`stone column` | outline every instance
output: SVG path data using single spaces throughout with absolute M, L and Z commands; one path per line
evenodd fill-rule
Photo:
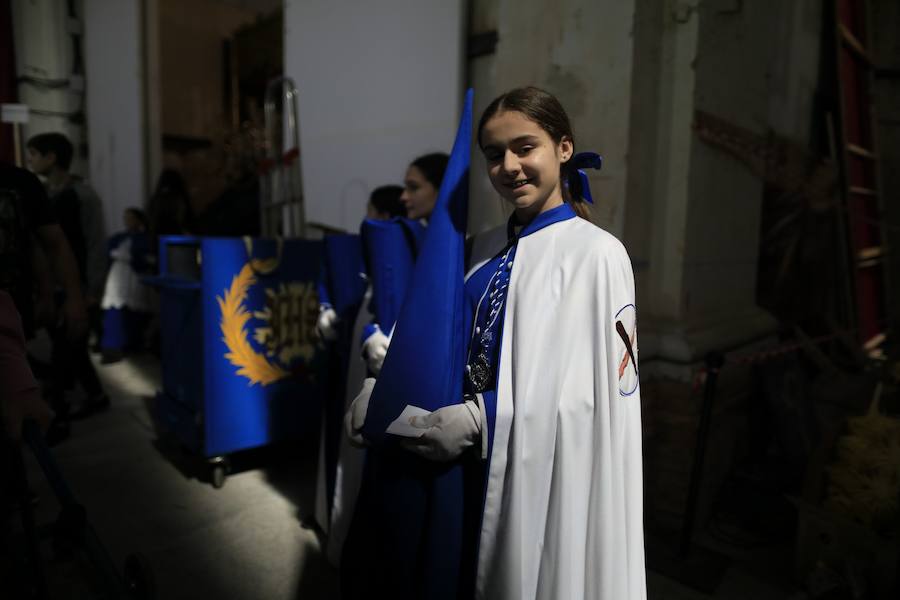
M 748 129 L 764 133 L 766 129 L 765 57 L 739 50 L 754 15 L 742 14 L 725 17 L 704 4 L 640 2 L 635 27 L 636 77 L 633 97 L 632 154 L 636 164 L 631 164 L 625 241 L 636 263 L 642 324 L 641 351 L 646 374 L 685 380 L 708 350 L 731 350 L 763 337 L 774 329 L 773 319 L 755 304 L 755 290 L 762 183 L 734 159 L 698 140 L 692 126 L 696 109 L 707 111 Z
M 147 195 L 147 182 L 143 37 L 142 33 L 144 13 L 140 1 L 84 0 L 84 56 L 86 71 L 86 107 L 89 145 L 90 180 L 103 202 L 107 231 L 114 231 L 118 228 L 124 208 L 142 204 Z
M 496 33 L 496 48 L 469 61 L 470 80 L 476 89 L 476 112 L 502 91 L 519 85 L 538 84 L 558 96 L 571 116 L 579 148 L 599 151 L 605 158 L 604 170 L 590 175 L 597 202 L 596 222 L 623 240 L 631 256 L 636 277 L 645 433 L 645 464 L 648 520 L 676 527 L 682 517 L 702 392 L 692 384 L 709 350 L 747 352 L 768 341 L 776 322 L 755 304 L 762 183 L 740 162 L 700 141 L 693 127 L 695 111 L 703 110 L 750 131 L 765 134 L 768 128 L 767 75 L 770 54 L 764 33 L 777 3 L 737 3 L 724 0 L 686 1 L 633 0 L 628 2 L 569 0 L 551 6 L 539 1 L 484 0 L 474 3 L 470 34 Z M 699 520 L 732 461 L 750 381 L 748 369 L 732 367 L 721 377 Z M 501 222 L 507 213 L 484 177 L 479 152 L 474 153 L 470 231 Z
M 767 80 L 768 54 L 763 36 L 767 15 L 765 6 L 714 1 L 694 2 L 638 0 L 634 23 L 634 70 L 629 157 L 627 212 L 623 238 L 635 264 L 639 314 L 645 438 L 645 465 L 648 521 L 672 528 L 681 526 L 702 398 L 702 383 L 696 380 L 706 353 L 714 349 L 739 356 L 771 341 L 776 321 L 755 303 L 763 183 L 738 161 L 699 140 L 693 126 L 697 110 L 708 112 L 747 130 L 765 134 L 768 127 Z M 733 461 L 745 422 L 744 402 L 750 393 L 749 369 L 733 364 L 720 377 L 697 522 L 703 524 L 710 502 Z

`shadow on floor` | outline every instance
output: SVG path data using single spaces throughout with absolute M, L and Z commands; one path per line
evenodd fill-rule
M 295 596 L 296 600 L 330 600 L 339 598 L 339 588 L 338 573 L 336 569 L 330 565 L 321 552 L 310 552 L 303 564 Z
M 296 506 L 298 511 L 298 518 L 306 515 L 307 510 L 311 513 L 314 500 L 314 488 L 306 482 L 313 482 L 315 477 L 316 458 L 318 438 L 309 437 L 303 440 L 283 443 L 228 454 L 229 475 L 260 469 L 271 487 Z M 148 415 L 152 415 L 153 447 L 187 479 L 212 484 L 210 463 L 202 454 L 188 446 L 155 417 L 155 397 L 145 395 L 141 400 Z

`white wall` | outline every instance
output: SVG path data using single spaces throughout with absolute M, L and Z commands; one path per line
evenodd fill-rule
M 463 48 L 464 0 L 385 0 L 377 2 L 358 0 L 285 0 L 285 74 L 294 79 L 300 94 L 301 159 L 308 220 L 355 231 L 364 215 L 369 192 L 380 184 L 401 183 L 408 163 L 417 156 L 430 151 L 450 152 L 463 93 Z
M 120 230 L 123 209 L 132 206 L 143 206 L 146 197 L 145 146 L 142 38 L 142 4 L 140 0 L 84 0 L 84 55 L 86 66 L 86 80 L 89 157 L 91 181 L 103 201 L 107 232 Z

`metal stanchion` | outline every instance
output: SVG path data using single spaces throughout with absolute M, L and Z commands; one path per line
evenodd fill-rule
M 712 593 L 718 586 L 730 562 L 728 558 L 711 550 L 693 545 L 693 537 L 696 521 L 699 496 L 715 398 L 718 375 L 724 364 L 724 355 L 720 352 L 709 352 L 705 360 L 705 372 L 706 376 L 703 399 L 697 433 L 683 524 L 676 543 L 674 535 L 666 540 L 647 536 L 646 544 L 649 568 L 683 584 L 706 593 Z
M 706 370 L 706 377 L 703 400 L 695 447 L 684 520 L 679 547 L 680 555 L 685 556 L 689 553 L 694 531 L 696 517 L 698 496 L 703 476 L 703 469 L 708 442 L 710 426 L 719 372 L 724 364 L 724 355 L 719 352 L 709 352 L 705 358 Z

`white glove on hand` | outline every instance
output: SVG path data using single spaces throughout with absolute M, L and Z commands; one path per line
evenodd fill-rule
M 378 329 L 364 341 L 362 348 L 363 354 L 369 370 L 376 377 L 380 372 L 391 340 Z
M 344 418 L 344 430 L 352 445 L 359 447 L 364 447 L 368 445 L 367 441 L 362 437 L 361 430 L 365 421 L 370 397 L 376 380 L 370 377 L 365 379 L 361 391 L 352 402 Z
M 427 430 L 420 438 L 401 441 L 401 445 L 408 450 L 430 460 L 444 462 L 456 459 L 466 450 L 477 443 L 481 434 L 481 416 L 479 406 L 475 401 L 466 401 L 460 404 L 443 407 L 424 417 L 414 417 L 409 421 L 412 426 Z
M 333 308 L 328 307 L 321 310 L 317 321 L 316 328 L 320 338 L 326 342 L 332 342 L 338 339 L 338 333 L 336 327 L 339 319 Z

